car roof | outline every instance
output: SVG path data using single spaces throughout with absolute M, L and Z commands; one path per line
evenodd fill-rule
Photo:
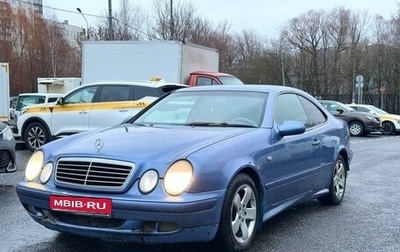
M 36 95 L 47 96 L 61 96 L 64 94 L 58 93 L 22 93 L 18 95 L 21 96 L 32 96 Z
M 312 100 L 317 101 L 312 95 L 300 89 L 295 88 L 287 86 L 276 85 L 266 84 L 246 84 L 242 85 L 217 85 L 201 86 L 197 86 L 175 90 L 174 92 L 182 92 L 203 91 L 246 91 L 263 92 L 268 93 L 272 95 L 278 95 L 276 94 L 287 92 L 299 94 Z
M 163 81 L 98 81 L 100 82 L 95 82 L 83 84 L 80 86 L 99 85 L 128 85 L 141 86 L 152 87 L 157 88 L 167 86 L 175 86 L 188 87 L 188 85 L 176 83 L 172 83 Z
M 211 90 L 232 91 L 248 91 L 267 92 L 277 92 L 275 93 L 287 91 L 300 92 L 305 92 L 301 90 L 294 88 L 286 86 L 276 85 L 262 85 L 250 84 L 247 84 L 243 85 L 219 85 L 199 86 L 191 87 L 187 89 L 182 89 L 176 90 L 180 92 L 202 90 Z
M 366 104 L 346 104 L 349 106 L 365 107 L 376 107 L 374 105 Z
M 200 74 L 214 76 L 233 76 L 233 75 L 226 73 L 217 72 L 207 71 L 196 71 L 191 73 Z

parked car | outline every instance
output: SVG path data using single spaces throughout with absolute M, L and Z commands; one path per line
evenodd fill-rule
M 11 130 L 9 126 L 6 123 L 0 122 L 0 173 L 11 172 L 15 172 L 17 168 L 16 165 L 15 157 L 16 157 L 15 153 L 15 149 L 16 143 Z
M 187 85 L 163 82 L 154 82 L 150 81 L 136 82 L 99 82 L 82 85 L 74 89 L 64 96 L 59 97 L 56 104 L 43 104 L 28 107 L 22 110 L 17 122 L 17 130 L 16 137 L 24 141 L 28 149 L 33 150 L 54 139 L 65 136 L 88 130 L 101 128 L 118 124 L 129 118 L 138 112 L 159 97 L 173 90 L 180 88 L 187 87 Z
M 49 229 L 86 236 L 146 243 L 206 242 L 214 239 L 230 251 L 241 251 L 246 250 L 265 221 L 293 206 L 317 198 L 322 204 L 337 205 L 341 203 L 346 190 L 346 179 L 352 158 L 349 129 L 345 122 L 334 117 L 312 96 L 300 90 L 288 87 L 261 85 L 222 85 L 197 87 L 176 90 L 151 104 L 125 123 L 104 129 L 89 131 L 51 142 L 40 147 L 33 153 L 26 167 L 25 179 L 19 182 L 16 189 L 20 202 L 34 220 Z
M 389 114 L 389 113 L 383 110 L 372 105 L 360 104 L 349 104 L 347 105 L 354 109 L 361 112 L 366 112 L 379 116 L 382 124 L 381 131 L 384 135 L 391 135 L 396 133 L 396 134 L 400 133 L 400 115 L 393 114 Z
M 10 97 L 10 108 L 15 108 L 16 106 L 17 101 L 18 97 L 19 96 L 14 96 Z
M 53 93 L 22 93 L 18 95 L 15 105 L 14 109 L 10 111 L 10 115 L 11 119 L 17 120 L 21 112 L 21 110 L 28 106 L 39 104 L 55 103 L 54 102 L 63 94 Z
M 342 103 L 336 101 L 326 100 L 320 100 L 321 104 L 330 112 L 335 116 L 346 121 L 349 127 L 351 136 L 363 136 L 371 133 L 372 132 L 379 132 L 381 129 L 381 122 L 378 116 L 363 112 L 359 112 L 352 108 Z
M 15 110 L 16 104 L 18 97 L 16 96 L 11 96 L 10 99 L 10 109 L 9 107 L 10 115 L 10 119 L 14 119 L 15 115 Z

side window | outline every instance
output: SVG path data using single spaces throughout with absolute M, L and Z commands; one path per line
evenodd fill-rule
M 66 104 L 72 104 L 87 103 L 91 103 L 93 99 L 95 93 L 98 88 L 98 86 L 91 86 L 87 87 L 84 87 L 65 97 L 64 102 Z
M 213 80 L 211 78 L 203 77 L 197 77 L 197 81 L 196 81 L 197 86 L 204 86 L 213 85 L 218 84 L 214 82 L 213 84 Z
M 364 112 L 371 113 L 367 108 L 359 107 L 358 106 L 356 110 L 359 111 Z
M 313 127 L 315 126 L 323 123 L 326 122 L 327 117 L 326 116 L 320 109 L 307 99 L 303 97 L 299 96 L 298 96 L 300 101 L 302 104 L 306 113 L 307 119 L 308 117 L 308 122 L 305 126 L 307 127 L 305 128 Z
M 275 120 L 277 124 L 281 124 L 285 121 L 290 120 L 294 120 L 302 122 L 307 128 L 308 122 L 306 114 L 306 113 L 297 95 L 293 94 L 283 94 L 278 96 L 276 101 L 274 115 Z
M 45 102 L 45 97 L 44 96 L 40 96 L 39 98 L 38 96 L 37 103 L 38 104 L 46 103 Z
M 123 101 L 127 101 L 131 99 L 131 87 L 127 85 L 106 85 L 101 88 L 101 91 L 98 100 L 98 102 L 108 102 Z
M 56 102 L 58 98 L 56 97 L 51 97 L 47 99 L 49 100 L 48 101 L 49 103 Z
M 161 94 L 157 88 L 148 87 L 144 86 L 134 86 L 134 100 L 138 100 L 142 98 L 147 96 L 154 97 L 160 97 L 161 95 Z

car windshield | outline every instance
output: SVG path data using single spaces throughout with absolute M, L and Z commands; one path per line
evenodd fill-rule
M 181 92 L 173 93 L 165 97 L 157 103 L 150 107 L 132 123 L 137 124 L 154 125 L 159 124 L 168 124 L 198 126 L 245 127 L 259 127 L 263 118 L 263 113 L 267 97 L 267 93 L 232 91 L 197 91 L 195 92 Z
M 218 78 L 224 86 L 225 85 L 243 85 L 244 83 L 239 79 L 233 76 L 222 76 L 218 77 Z
M 342 103 L 338 102 L 337 103 L 338 108 L 341 108 L 345 111 L 350 112 L 356 112 L 356 110 L 347 105 L 346 105 Z
M 28 95 L 24 96 L 19 96 L 17 102 L 16 106 L 16 110 L 19 111 L 23 108 L 27 106 L 38 104 L 45 103 L 45 96 L 35 95 Z
M 336 112 L 339 110 L 337 109 L 342 109 L 343 111 L 350 112 L 356 112 L 356 110 L 340 102 L 331 102 L 321 101 L 321 102 L 326 109 L 331 112 Z
M 385 111 L 374 106 L 370 106 L 369 109 L 370 109 L 378 114 L 389 114 L 389 113 Z

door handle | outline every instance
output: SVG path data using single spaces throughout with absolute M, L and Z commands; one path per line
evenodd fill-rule
M 128 109 L 120 109 L 119 112 L 128 112 Z
M 314 141 L 312 143 L 313 146 L 317 146 L 322 142 L 318 139 L 314 139 Z
M 89 112 L 85 111 L 80 111 L 79 114 L 87 114 Z

